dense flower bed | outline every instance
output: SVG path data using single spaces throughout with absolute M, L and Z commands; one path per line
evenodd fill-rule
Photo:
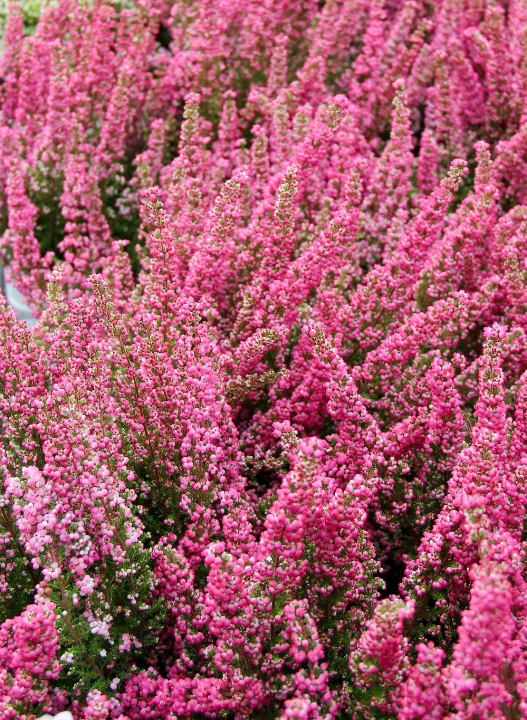
M 11 1 L 0 73 L 0 259 L 39 320 L 32 331 L 4 304 L 0 307 L 0 718 L 9 720 L 69 711 L 80 720 L 171 720 L 177 718 L 373 718 L 477 720 L 527 718 L 527 592 L 525 515 L 527 492 L 527 5 L 524 0 L 146 0 L 127 2 L 58 0 L 43 11 L 34 34 L 25 38 L 20 6 Z

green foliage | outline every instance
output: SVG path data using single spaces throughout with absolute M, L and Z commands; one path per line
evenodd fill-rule
M 152 597 L 153 578 L 149 553 L 131 546 L 123 564 L 119 565 L 107 557 L 94 566 L 94 575 L 100 576 L 101 581 L 88 597 L 82 595 L 67 574 L 63 573 L 50 583 L 51 598 L 59 610 L 57 623 L 60 640 L 60 655 L 64 668 L 63 672 L 64 684 L 70 688 L 83 693 L 94 688 L 106 693 L 110 691 L 109 685 L 113 678 L 126 679 L 134 670 L 142 669 L 150 648 L 156 645 L 159 632 L 163 627 L 166 611 L 163 600 Z

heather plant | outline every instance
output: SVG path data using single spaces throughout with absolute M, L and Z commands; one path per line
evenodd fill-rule
M 0 67 L 0 261 L 38 320 L 30 330 L 2 299 L 0 314 L 0 717 L 25 720 L 66 711 L 77 720 L 166 720 L 192 718 L 468 720 L 527 718 L 527 585 L 525 513 L 527 502 L 527 221 L 526 4 L 521 0 L 280 0 L 135 0 L 62 0 L 41 4 L 33 33 L 26 5 L 10 0 Z

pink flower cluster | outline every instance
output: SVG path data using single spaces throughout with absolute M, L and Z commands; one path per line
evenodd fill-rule
M 474 720 L 527 718 L 527 63 L 527 4 L 522 0 L 82 0 L 45 3 L 35 34 L 25 37 L 22 6 L 11 0 L 0 71 L 0 260 L 39 320 L 31 331 L 3 301 L 0 312 L 0 717 L 24 720 L 68 710 L 76 720 L 173 720 L 180 718 Z

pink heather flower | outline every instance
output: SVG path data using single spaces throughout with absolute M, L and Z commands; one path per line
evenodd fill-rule
M 28 605 L 21 615 L 9 620 L 4 621 L 0 627 L 0 709 L 4 718 L 16 718 L 18 710 L 31 712 L 34 706 L 49 704 L 51 696 L 50 682 L 58 678 L 61 668 L 56 656 L 59 646 L 59 639 L 55 624 L 55 606 L 46 599 L 36 604 Z
M 417 662 L 411 669 L 407 679 L 401 689 L 401 694 L 397 701 L 397 719 L 402 720 L 415 720 L 429 718 L 433 720 L 439 720 L 444 717 L 446 706 L 441 670 L 445 654 L 440 648 L 435 648 L 431 641 L 427 645 L 421 644 L 417 646 Z
M 525 683 L 525 657 L 521 637 L 516 636 L 516 625 L 512 611 L 512 595 L 510 583 L 499 566 L 485 562 L 472 573 L 473 583 L 469 608 L 463 614 L 459 634 L 459 640 L 455 648 L 451 664 L 443 671 L 449 699 L 457 711 L 456 717 L 463 718 L 501 716 L 505 717 L 506 708 L 511 708 L 519 702 L 515 698 L 517 682 Z M 511 679 L 506 678 L 510 672 Z M 477 652 L 474 643 L 478 645 Z
M 21 0 L 10 0 L 0 66 L 0 256 L 10 303 L 18 291 L 33 313 L 31 329 L 0 297 L 0 718 L 10 720 L 67 715 L 62 720 L 168 720 L 197 717 L 325 719 L 395 717 L 405 720 L 466 720 L 527 717 L 525 511 L 527 500 L 527 121 L 526 5 L 522 2 L 387 0 L 152 0 L 43 3 L 35 28 Z

